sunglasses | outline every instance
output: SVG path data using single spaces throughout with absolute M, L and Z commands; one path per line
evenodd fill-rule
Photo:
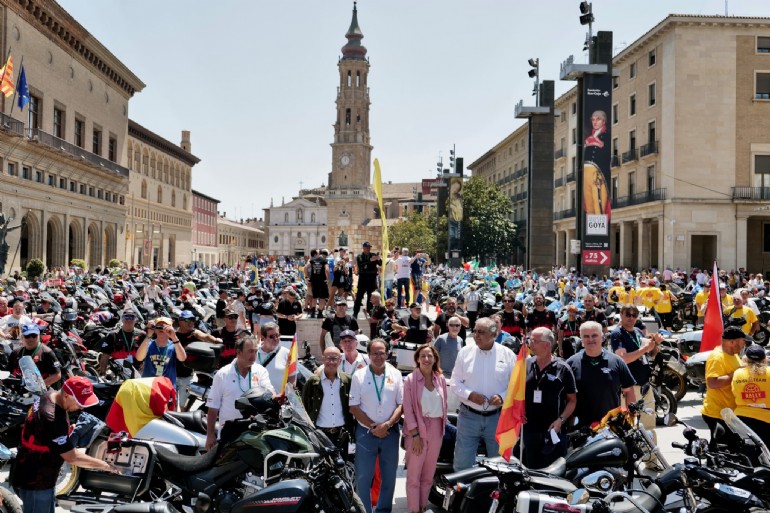
M 638 313 L 628 313 L 628 312 L 624 314 L 625 317 L 630 318 L 636 318 L 638 317 Z
M 228 319 L 232 319 L 230 320 L 237 319 L 238 319 L 238 315 L 229 315 L 225 317 Z
M 136 320 L 136 317 L 132 315 L 125 315 L 127 316 L 123 316 L 123 320 L 129 321 L 133 321 Z
M 272 334 L 274 335 L 267 335 L 266 338 L 275 339 L 279 339 L 280 337 L 280 335 L 276 334 Z
M 515 300 L 506 299 L 502 301 L 505 303 L 513 303 L 514 301 Z
M 28 335 L 23 335 L 23 338 L 38 338 L 38 334 L 30 334 Z

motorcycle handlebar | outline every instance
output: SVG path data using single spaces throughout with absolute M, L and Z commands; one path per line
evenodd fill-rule
M 672 442 L 672 447 L 686 451 L 688 447 L 688 444 L 686 444 L 679 442 Z

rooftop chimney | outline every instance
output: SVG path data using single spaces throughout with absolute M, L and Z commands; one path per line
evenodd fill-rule
M 181 145 L 180 143 L 181 148 L 189 153 L 191 153 L 190 131 L 188 130 L 182 130 L 182 134 Z

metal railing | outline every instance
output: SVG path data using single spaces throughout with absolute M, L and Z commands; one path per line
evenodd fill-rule
M 528 171 L 528 169 L 529 168 L 525 167 L 513 173 L 514 179 L 515 179 L 526 175 Z
M 632 195 L 616 198 L 611 201 L 611 206 L 613 209 L 618 208 L 622 208 L 635 205 L 643 204 L 655 201 L 666 200 L 666 189 L 662 188 L 636 193 Z
M 29 128 L 27 132 L 28 137 L 33 141 L 68 154 L 99 167 L 126 177 L 129 177 L 129 170 L 118 164 L 81 148 L 62 139 L 38 129 Z
M 5 130 L 7 130 L 22 136 L 24 135 L 24 126 L 23 122 L 16 120 L 5 114 L 0 113 L 0 127 Z
M 574 171 L 569 173 L 566 176 L 566 183 L 570 183 L 575 181 L 576 177 L 576 173 Z
M 623 164 L 634 161 L 638 159 L 637 151 L 636 148 L 632 148 L 628 151 L 623 153 L 622 156 L 622 160 L 621 158 Z
M 644 157 L 650 155 L 658 153 L 658 141 L 653 141 L 641 146 L 640 149 L 640 157 Z
M 562 148 L 562 149 L 555 150 L 554 155 L 554 160 L 558 160 L 565 157 L 566 156 L 566 152 L 565 149 Z
M 619 159 L 618 155 L 612 155 L 611 158 L 611 167 L 619 167 L 620 165 Z
M 554 188 L 558 188 L 563 186 L 565 183 L 565 181 L 563 177 L 559 177 L 554 180 Z
M 554 212 L 553 217 L 554 220 L 558 220 L 570 218 L 575 217 L 576 213 L 576 208 L 572 208 L 570 209 Z
M 766 200 L 770 199 L 770 187 L 732 187 L 732 200 L 750 200 L 754 201 L 759 200 Z

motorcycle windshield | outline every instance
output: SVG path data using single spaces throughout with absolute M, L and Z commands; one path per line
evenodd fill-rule
M 306 411 L 302 402 L 291 383 L 287 383 L 285 389 L 285 395 L 287 402 L 292 408 L 292 416 L 294 421 L 311 427 L 315 427 L 313 422 Z
M 725 407 L 721 412 L 722 418 L 731 430 L 737 434 L 743 439 L 751 439 L 760 449 L 761 453 L 759 458 L 761 463 L 765 466 L 770 466 L 770 451 L 754 431 L 752 430 L 736 416 L 733 410 Z

